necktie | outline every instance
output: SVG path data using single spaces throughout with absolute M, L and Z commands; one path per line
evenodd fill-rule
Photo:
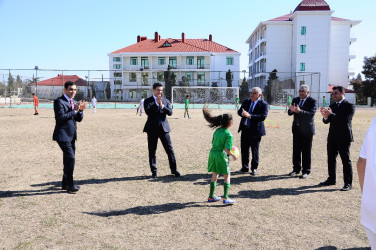
M 301 108 L 303 104 L 304 100 L 302 98 L 299 103 L 299 107 Z
M 70 104 L 73 111 L 74 109 L 74 107 L 72 99 L 70 99 Z
M 255 102 L 252 101 L 248 112 L 250 115 L 253 111 L 253 107 L 255 103 Z M 249 129 L 250 125 L 250 119 L 247 118 L 246 121 L 246 125 Z
M 337 106 L 338 108 L 340 104 L 340 103 L 338 101 Z

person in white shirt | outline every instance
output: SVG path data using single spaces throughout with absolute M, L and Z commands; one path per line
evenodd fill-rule
M 136 115 L 137 115 L 139 111 L 140 113 L 140 117 L 142 115 L 142 111 L 144 107 L 144 96 L 140 97 L 142 98 L 140 102 L 139 107 L 137 109 Z
M 365 228 L 369 242 L 370 242 L 372 250 L 376 249 L 376 199 L 375 195 L 376 185 L 376 116 L 368 130 L 363 143 L 357 165 L 358 174 L 360 186 L 362 191 L 361 214 L 361 223 Z
M 91 100 L 91 101 L 93 108 L 93 112 L 96 113 L 96 108 L 97 100 L 94 95 Z

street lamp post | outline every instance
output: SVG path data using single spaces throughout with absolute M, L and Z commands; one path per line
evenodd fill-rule
M 35 82 L 36 80 L 36 85 L 35 96 L 38 96 L 37 93 L 38 82 L 38 78 L 37 73 L 39 68 L 37 67 L 39 66 L 35 66 L 35 68 L 34 68 L 36 72 L 36 77 Z

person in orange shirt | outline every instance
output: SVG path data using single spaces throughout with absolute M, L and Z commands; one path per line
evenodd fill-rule
M 38 110 L 39 101 L 36 95 L 34 94 L 36 93 L 32 93 L 33 98 L 33 102 L 35 111 L 34 115 L 39 115 Z

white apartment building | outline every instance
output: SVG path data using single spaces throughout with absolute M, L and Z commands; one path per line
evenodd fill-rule
M 361 22 L 332 16 L 333 12 L 324 0 L 303 0 L 292 13 L 272 19 L 267 21 L 261 22 L 248 38 L 246 42 L 249 46 L 249 77 L 250 87 L 257 86 L 264 88 L 267 82 L 269 75 L 275 68 L 278 72 L 277 75 L 280 80 L 291 79 L 295 87 L 291 94 L 295 96 L 300 85 L 305 84 L 311 86 L 311 95 L 321 103 L 322 98 L 328 91 L 329 84 L 347 87 L 349 82 L 349 76 L 354 75 L 354 72 L 349 72 L 349 61 L 355 58 L 355 55 L 350 55 L 350 45 L 357 40 L 349 35 L 352 27 Z
M 227 47 L 214 42 L 211 34 L 208 39 L 186 39 L 183 32 L 181 39 L 163 38 L 156 31 L 153 39 L 148 39 L 144 37 L 137 36 L 137 43 L 115 51 L 108 54 L 109 58 L 109 62 L 111 89 L 114 97 L 120 100 L 129 101 L 138 101 L 142 95 L 145 96 L 151 95 L 151 91 L 152 85 L 156 82 L 161 82 L 164 86 L 164 73 L 167 69 L 169 64 L 172 73 L 176 76 L 176 84 L 179 85 L 183 78 L 189 82 L 189 86 L 212 86 L 214 81 L 219 86 L 227 86 L 226 77 L 226 71 L 231 70 L 233 79 L 232 86 L 238 88 L 240 79 L 240 53 Z

